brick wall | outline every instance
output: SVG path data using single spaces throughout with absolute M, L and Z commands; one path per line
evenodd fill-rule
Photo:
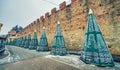
M 73 50 L 80 50 L 82 46 L 82 43 L 84 38 L 84 34 L 87 22 L 88 7 L 89 9 L 90 7 L 93 11 L 96 18 L 96 20 L 100 26 L 104 37 L 105 37 L 106 41 L 108 44 L 110 48 L 111 53 L 115 54 L 119 54 L 120 56 L 120 1 L 118 0 L 113 1 L 111 0 L 77 0 L 71 0 L 71 4 L 67 5 L 66 6 L 66 2 L 61 3 L 59 6 L 60 9 L 58 10 L 55 9 L 57 8 L 53 8 L 50 15 L 49 12 L 45 13 L 45 17 L 43 16 L 39 16 L 41 17 L 37 19 L 30 24 L 19 33 L 18 34 L 19 37 L 24 35 L 25 33 L 26 35 L 30 32 L 32 36 L 35 29 L 37 32 L 38 38 L 38 40 L 41 34 L 42 28 L 44 25 L 46 28 L 46 32 L 49 44 L 49 46 L 50 48 L 53 40 L 53 39 L 56 27 L 56 24 L 58 20 L 60 21 L 61 25 L 62 32 L 65 39 L 66 44 L 68 49 Z

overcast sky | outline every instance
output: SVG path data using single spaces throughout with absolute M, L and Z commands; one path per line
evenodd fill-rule
M 0 34 L 7 34 L 10 29 L 16 25 L 18 25 L 24 27 L 26 26 L 38 18 L 43 15 L 47 12 L 50 12 L 52 8 L 56 7 L 58 9 L 60 3 L 62 3 L 64 1 L 68 2 L 66 3 L 69 4 L 71 0 L 0 0 L 0 23 L 3 23 L 3 26 L 1 30 Z

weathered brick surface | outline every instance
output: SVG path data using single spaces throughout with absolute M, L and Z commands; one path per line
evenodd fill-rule
M 65 1 L 59 5 L 59 8 L 62 9 L 66 7 L 66 2 Z
M 50 48 L 53 41 L 54 36 L 54 32 L 55 34 L 57 20 L 59 20 L 61 24 L 61 27 L 63 35 L 65 39 L 66 44 L 68 49 L 73 50 L 81 50 L 82 44 L 84 38 L 84 34 L 87 22 L 88 17 L 87 19 L 88 9 L 90 8 L 92 9 L 96 18 L 96 20 L 101 28 L 101 30 L 110 48 L 111 53 L 120 55 L 120 0 L 86 0 L 70 0 L 73 2 L 69 5 L 68 5 L 64 8 L 65 5 L 64 2 L 61 4 L 60 5 L 61 10 L 56 11 L 56 8 L 54 8 L 51 10 L 51 14 L 46 14 L 45 19 L 43 16 L 39 18 L 39 20 L 40 21 L 35 23 L 33 22 L 32 24 L 28 25 L 28 27 L 24 29 L 19 33 L 18 32 L 18 36 L 23 36 L 26 32 L 26 36 L 29 32 L 33 35 L 34 30 L 38 31 L 37 32 L 38 38 L 39 39 L 42 29 L 43 26 L 45 26 L 46 30 L 46 34 L 48 39 L 49 45 Z M 34 21 L 37 21 L 38 19 L 37 20 Z

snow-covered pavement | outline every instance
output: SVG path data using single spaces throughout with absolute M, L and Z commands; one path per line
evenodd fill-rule
M 10 53 L 6 47 L 5 50 L 2 55 L 0 59 L 0 64 L 3 64 L 8 61 L 10 57 Z
M 5 60 L 7 61 L 3 63 L 7 63 L 14 62 L 26 59 L 34 58 L 40 56 L 38 57 L 44 56 L 50 53 L 48 52 L 36 52 L 35 50 L 31 50 L 18 47 L 14 46 L 6 46 L 6 47 L 10 53 L 10 55 L 9 59 Z
M 78 68 L 82 70 L 120 70 L 120 63 L 116 63 L 115 61 L 115 67 L 98 67 L 94 65 L 90 64 L 86 64 L 79 59 L 80 57 L 81 56 L 68 54 L 65 56 L 58 56 L 50 55 L 46 55 L 45 58 L 51 58 L 51 59 L 65 64 Z

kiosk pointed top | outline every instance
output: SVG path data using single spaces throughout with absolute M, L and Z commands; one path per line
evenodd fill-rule
M 93 13 L 92 9 L 89 9 L 89 14 L 93 14 Z
M 33 31 L 36 32 L 36 29 Z
M 58 24 L 60 24 L 59 20 L 57 23 Z
M 45 27 L 42 28 L 45 29 Z

